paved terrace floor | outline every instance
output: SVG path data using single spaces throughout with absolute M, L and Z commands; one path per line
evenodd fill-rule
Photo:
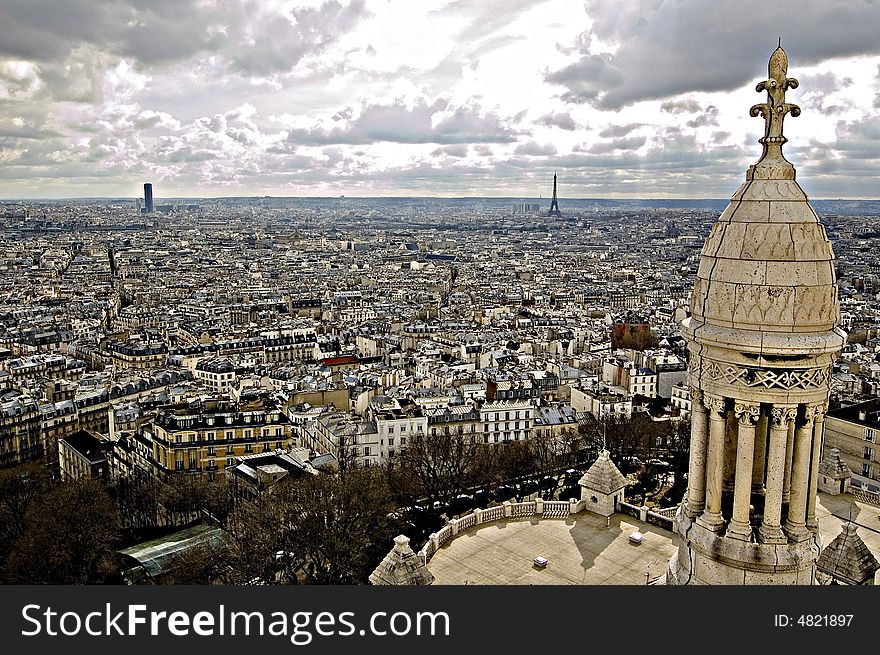
M 474 527 L 455 536 L 436 552 L 428 564 L 436 585 L 523 585 L 586 584 L 645 585 L 647 571 L 652 580 L 664 573 L 669 559 L 675 551 L 677 542 L 673 533 L 622 514 L 613 515 L 607 528 L 605 518 L 591 513 L 583 512 L 565 519 L 529 517 L 503 520 Z M 880 509 L 857 501 L 849 494 L 834 496 L 820 494 L 817 509 L 820 530 L 825 546 L 840 533 L 842 524 L 850 515 L 859 526 L 858 533 L 880 561 Z M 645 535 L 641 545 L 629 543 L 628 536 L 637 530 Z M 539 555 L 550 560 L 545 569 L 535 567 L 532 560 Z
M 528 517 L 502 520 L 474 527 L 454 537 L 436 552 L 428 564 L 435 577 L 435 584 L 455 585 L 468 584 L 487 585 L 619 584 L 624 585 L 646 584 L 645 571 L 649 572 L 652 579 L 662 574 L 676 548 L 672 533 L 622 514 L 613 515 L 607 528 L 605 518 L 591 513 L 583 512 L 565 519 Z M 637 530 L 643 533 L 644 539 L 640 545 L 629 543 L 628 536 Z M 549 560 L 547 567 L 541 570 L 533 565 L 533 558 L 541 555 Z

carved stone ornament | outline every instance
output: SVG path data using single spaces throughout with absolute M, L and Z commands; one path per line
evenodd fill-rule
M 797 414 L 797 406 L 774 406 L 771 411 L 771 419 L 773 426 L 778 427 L 786 426 L 795 421 Z
M 693 405 L 698 405 L 703 403 L 703 398 L 704 396 L 703 391 L 696 387 L 692 386 L 689 389 Z
M 708 394 L 704 394 L 704 405 L 711 416 L 712 414 L 724 416 L 726 409 L 726 403 L 724 397 Z
M 807 390 L 821 389 L 830 383 L 831 372 L 829 367 L 802 369 L 765 369 L 741 367 L 733 364 L 719 364 L 710 360 L 704 360 L 702 373 L 704 378 L 721 381 L 733 386 L 741 386 L 749 388 L 756 388 L 794 390 L 800 389 Z
M 739 422 L 749 425 L 755 425 L 760 417 L 760 405 L 737 402 L 734 409 L 734 413 Z
M 805 406 L 805 424 L 809 425 L 820 419 L 821 416 L 824 415 L 827 410 L 827 403 L 824 402 L 820 403 L 811 403 Z
M 783 156 L 782 147 L 787 141 L 783 134 L 783 123 L 785 116 L 789 113 L 794 117 L 800 116 L 801 109 L 796 105 L 785 102 L 785 91 L 799 87 L 799 83 L 796 79 L 787 77 L 788 57 L 780 45 L 771 56 L 768 66 L 768 79 L 756 85 L 756 92 L 767 91 L 767 101 L 750 107 L 750 115 L 754 117 L 761 115 L 765 121 L 765 134 L 759 141 L 764 148 L 761 158 L 750 170 L 753 178 L 794 179 L 794 168 Z

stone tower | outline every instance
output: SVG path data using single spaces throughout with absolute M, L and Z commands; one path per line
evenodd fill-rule
M 680 548 L 670 561 L 666 582 L 672 584 L 813 584 L 821 543 L 815 514 L 820 449 L 834 358 L 846 340 L 839 327 L 839 306 L 831 243 L 796 179 L 794 166 L 782 156 L 784 116 L 799 116 L 800 108 L 785 102 L 785 91 L 798 86 L 797 80 L 787 77 L 788 57 L 780 46 L 770 57 L 768 79 L 756 85 L 759 92 L 767 91 L 767 101 L 752 107 L 749 114 L 765 118 L 761 160 L 748 168 L 745 183 L 736 191 L 703 246 L 688 318 L 681 325 L 690 353 L 689 380 L 693 399 L 692 426 L 687 495 L 675 516 Z

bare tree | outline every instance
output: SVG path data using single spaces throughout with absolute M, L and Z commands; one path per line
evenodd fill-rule
M 74 481 L 60 483 L 32 501 L 26 510 L 24 530 L 16 541 L 5 563 L 3 578 L 8 582 L 20 584 L 79 584 L 100 583 L 114 580 L 116 574 L 115 553 L 118 537 L 118 519 L 116 505 L 100 483 L 89 477 Z
M 445 504 L 463 491 L 467 483 L 477 468 L 478 463 L 485 463 L 486 455 L 480 445 L 472 441 L 469 435 L 449 434 L 422 434 L 411 436 L 406 447 L 401 450 L 396 460 L 397 475 L 408 476 L 417 483 L 422 494 L 430 501 L 439 501 Z

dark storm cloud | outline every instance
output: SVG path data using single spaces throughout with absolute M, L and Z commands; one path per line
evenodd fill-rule
M 221 33 L 211 30 L 224 24 L 224 12 L 212 9 L 195 0 L 158 0 L 151 2 L 136 0 L 121 0 L 114 2 L 99 0 L 5 0 L 0 7 L 0 23 L 3 27 L 0 37 L 0 55 L 39 62 L 51 62 L 60 60 L 80 44 L 92 44 L 121 55 L 132 56 L 145 63 L 164 62 L 188 56 L 204 49 L 214 49 L 224 41 Z
M 782 0 L 772 3 L 761 0 L 739 0 L 735 3 L 686 0 L 653 3 L 633 2 L 628 3 L 587 0 L 587 11 L 593 20 L 593 34 L 605 42 L 618 43 L 619 47 L 613 56 L 590 54 L 546 76 L 547 81 L 562 86 L 562 99 L 574 102 L 590 102 L 605 109 L 616 109 L 642 100 L 659 99 L 694 91 L 710 92 L 732 89 L 757 80 L 756 71 L 766 70 L 768 57 L 776 46 L 776 35 L 780 34 L 794 68 L 814 64 L 828 58 L 880 53 L 877 25 L 880 8 L 875 0 Z
M 461 158 L 466 156 L 468 152 L 468 145 L 464 144 L 456 144 L 435 149 L 431 154 L 434 156 L 446 156 L 458 158 Z
M 558 127 L 565 130 L 573 131 L 577 129 L 577 124 L 568 112 L 561 112 L 559 113 L 551 112 L 540 117 L 537 121 L 539 124 L 550 127 Z
M 690 113 L 694 113 L 700 110 L 701 106 L 700 103 L 692 99 L 681 99 L 683 100 L 671 101 L 666 101 L 661 104 L 660 110 L 671 114 Z
M 612 152 L 616 150 L 637 150 L 646 144 L 646 137 L 642 136 L 640 137 L 620 138 L 607 142 L 600 142 L 593 145 L 587 152 L 594 153 L 603 153 Z
M 626 136 L 634 130 L 640 128 L 644 124 L 638 123 L 629 123 L 631 124 L 619 125 L 609 125 L 599 132 L 599 136 L 603 138 L 616 138 Z
M 600 95 L 617 86 L 623 84 L 624 79 L 620 71 L 613 65 L 610 57 L 603 55 L 586 55 L 576 62 L 564 67 L 558 71 L 547 73 L 545 77 L 546 81 L 565 87 L 567 91 L 562 94 L 562 99 L 568 102 L 581 103 L 597 100 Z
M 701 113 L 691 120 L 686 122 L 686 125 L 691 128 L 697 128 L 709 126 L 717 126 L 718 108 L 713 105 L 709 105 L 702 109 L 702 113 Z
M 401 102 L 387 105 L 379 104 L 365 104 L 358 116 L 345 127 L 334 127 L 328 131 L 319 127 L 314 129 L 294 129 L 289 132 L 288 141 L 305 145 L 346 144 L 366 144 L 378 142 L 455 144 L 462 143 L 505 143 L 514 141 L 517 133 L 503 124 L 502 119 L 494 112 L 482 112 L 478 106 L 467 105 L 459 106 L 434 125 L 432 117 L 439 112 L 445 112 L 450 108 L 445 100 L 438 100 L 429 105 L 424 100 L 419 100 L 412 108 Z
M 551 144 L 539 144 L 534 141 L 529 141 L 529 142 L 519 145 L 514 149 L 514 155 L 537 156 L 548 156 L 555 155 L 557 152 L 556 147 Z
M 353 0 L 346 4 L 329 0 L 316 7 L 290 9 L 286 14 L 267 9 L 259 0 L 219 0 L 214 4 L 198 0 L 62 0 L 5 0 L 0 7 L 0 57 L 38 62 L 49 84 L 59 83 L 70 57 L 84 50 L 109 56 L 132 58 L 144 67 L 182 61 L 200 53 L 218 53 L 232 69 L 245 74 L 262 75 L 291 70 L 305 55 L 320 53 L 368 15 L 364 0 Z
M 353 0 L 345 6 L 336 0 L 329 0 L 314 8 L 292 8 L 288 15 L 264 12 L 260 0 L 241 0 L 236 12 L 236 18 L 229 26 L 229 45 L 222 52 L 232 63 L 233 67 L 245 73 L 264 74 L 289 71 L 306 55 L 319 53 L 352 29 L 364 18 L 369 15 L 364 0 Z

